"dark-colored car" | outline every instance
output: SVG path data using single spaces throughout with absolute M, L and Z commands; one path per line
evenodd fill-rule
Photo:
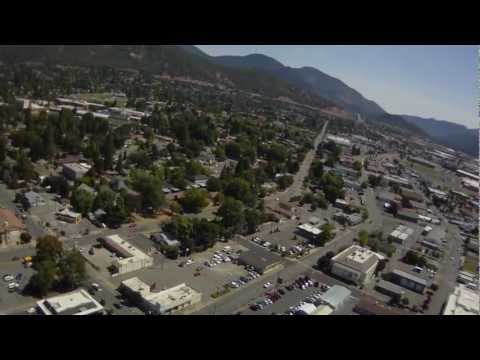
M 284 295 L 285 293 L 286 292 L 282 289 L 279 289 L 278 291 L 280 295 Z

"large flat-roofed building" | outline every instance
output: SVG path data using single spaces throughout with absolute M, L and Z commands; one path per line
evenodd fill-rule
M 186 308 L 200 302 L 202 298 L 202 294 L 191 288 L 184 283 L 163 291 L 157 292 L 153 292 L 154 287 L 147 284 L 137 278 L 132 278 L 122 282 L 120 289 L 123 293 L 133 301 L 148 314 L 157 315 L 167 315 Z
M 280 264 L 281 258 L 277 255 L 268 251 L 261 247 L 255 246 L 248 251 L 242 252 L 238 258 L 238 262 L 240 265 L 251 266 L 258 272 L 262 274 L 270 270 L 279 264 Z
M 117 235 L 112 235 L 101 238 L 101 241 L 104 247 L 116 254 L 120 258 L 113 261 L 112 265 L 119 274 L 123 274 L 145 268 L 153 265 L 153 258 L 147 255 Z
M 409 157 L 409 159 L 410 161 L 433 169 L 436 168 L 436 164 L 432 162 L 422 158 L 418 157 Z
M 329 141 L 331 141 L 338 145 L 346 147 L 350 147 L 351 145 L 351 141 L 348 139 L 341 137 L 332 135 L 328 135 L 326 139 L 327 143 Z
M 321 235 L 322 231 L 317 227 L 307 223 L 298 226 L 297 229 L 300 234 L 310 239 L 315 239 L 319 237 Z
M 379 261 L 378 255 L 370 250 L 361 247 L 357 245 L 354 245 L 341 252 L 331 259 L 332 264 L 332 268 L 331 272 L 335 275 L 349 281 L 359 284 L 367 284 L 373 277 L 375 269 Z
M 387 184 L 391 184 L 393 183 L 405 188 L 411 189 L 413 187 L 409 180 L 395 175 L 384 175 L 382 181 L 382 182 Z
M 473 174 L 469 172 L 460 169 L 456 171 L 457 174 L 463 177 L 465 177 L 478 181 L 480 181 L 480 176 L 479 178 L 478 174 Z
M 320 299 L 334 310 L 338 310 L 346 301 L 351 295 L 351 291 L 343 286 L 335 285 L 321 295 Z
M 428 285 L 428 281 L 427 280 L 401 270 L 395 269 L 391 274 L 391 281 L 398 285 L 413 291 L 419 293 L 423 294 Z
M 76 291 L 46 299 L 37 302 L 37 306 L 41 313 L 45 315 L 91 315 L 103 313 L 103 308 L 88 292 L 82 289 Z
M 376 290 L 388 296 L 395 297 L 399 299 L 403 296 L 405 292 L 403 288 L 393 283 L 384 280 L 380 280 L 376 285 Z
M 476 291 L 469 289 L 463 285 L 458 285 L 453 292 L 449 297 L 443 313 L 443 315 L 480 315 L 480 299 L 478 291 Z
M 84 163 L 67 163 L 63 165 L 63 172 L 64 176 L 70 180 L 75 181 L 80 180 L 83 176 L 87 174 L 91 167 L 88 164 Z
M 409 200 L 420 202 L 424 202 L 424 198 L 422 194 L 418 192 L 411 190 L 406 189 L 402 189 L 402 196 L 408 199 Z
M 474 191 L 478 191 L 479 189 L 479 182 L 480 181 L 471 179 L 464 177 L 466 178 L 462 178 L 462 185 L 467 189 Z
M 397 217 L 397 218 L 412 222 L 416 223 L 419 219 L 418 215 L 415 211 L 403 209 L 403 210 L 398 211 L 396 215 Z

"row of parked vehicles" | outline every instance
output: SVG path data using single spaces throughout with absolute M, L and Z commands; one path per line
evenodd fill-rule
M 7 274 L 3 276 L 3 280 L 7 283 L 7 287 L 9 292 L 14 292 L 18 291 L 20 287 L 20 283 L 24 275 L 20 273 L 15 276 L 11 275 L 12 274 Z
M 295 289 L 304 290 L 311 287 L 315 287 L 320 289 L 318 295 L 326 291 L 331 287 L 325 284 L 321 284 L 317 281 L 313 281 L 309 276 L 303 276 L 298 278 L 292 283 L 284 287 L 274 291 L 269 291 L 265 294 L 264 298 L 257 302 L 250 305 L 250 309 L 253 311 L 259 311 L 278 301 L 288 292 L 294 291 Z M 269 288 L 273 286 L 271 283 L 266 283 L 270 286 L 264 286 L 265 288 Z M 305 300 L 311 300 L 310 297 Z
M 248 272 L 248 275 L 244 276 L 242 276 L 237 280 L 232 281 L 229 285 L 231 288 L 235 289 L 240 288 L 240 287 L 245 285 L 251 281 L 261 276 L 260 274 L 251 268 L 246 268 Z
M 235 256 L 234 250 L 229 246 L 225 246 L 222 250 L 216 250 L 211 260 L 204 263 L 205 266 L 212 268 L 222 263 L 228 263 L 233 261 Z

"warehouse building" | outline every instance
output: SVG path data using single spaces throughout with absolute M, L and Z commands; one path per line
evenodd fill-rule
M 403 210 L 398 211 L 396 217 L 400 219 L 416 223 L 419 220 L 418 215 L 415 211 L 407 210 L 403 209 Z
M 479 178 L 478 174 L 473 174 L 471 173 L 460 169 L 456 171 L 457 175 L 461 176 L 462 177 L 466 177 L 476 181 L 480 181 L 480 176 Z
M 169 315 L 201 302 L 202 294 L 191 288 L 184 283 L 163 291 L 157 292 L 152 292 L 155 288 L 155 283 L 151 286 L 147 284 L 135 277 L 122 282 L 119 290 L 128 298 L 138 306 L 146 313 L 150 315 Z
M 337 136 L 332 135 L 328 135 L 326 139 L 328 143 L 330 141 L 331 141 L 338 145 L 346 147 L 350 147 L 351 145 L 351 141 L 348 139 Z
M 112 235 L 100 239 L 105 248 L 116 254 L 120 258 L 113 261 L 112 265 L 118 274 L 123 274 L 145 268 L 153 265 L 153 258 L 147 255 L 117 235 Z
M 275 267 L 280 264 L 281 258 L 277 255 L 266 250 L 266 249 L 256 246 L 247 251 L 243 252 L 239 255 L 238 263 L 241 265 L 248 266 L 252 266 L 258 273 L 262 274 L 267 272 Z
M 424 279 L 412 274 L 396 269 L 391 273 L 391 281 L 398 285 L 418 293 L 423 294 L 425 290 L 428 286 L 428 282 Z
M 375 287 L 377 291 L 393 298 L 401 299 L 405 293 L 404 289 L 401 287 L 393 283 L 384 280 L 380 280 L 376 285 Z
M 321 301 L 331 307 L 333 311 L 337 310 L 348 300 L 351 295 L 351 291 L 343 286 L 334 285 L 324 293 L 320 296 Z
M 319 228 L 307 223 L 306 224 L 302 224 L 297 227 L 298 232 L 303 236 L 307 237 L 309 239 L 314 240 L 318 238 L 322 232 Z
M 103 314 L 103 308 L 85 289 L 81 289 L 69 293 L 45 299 L 37 302 L 37 307 L 43 315 L 86 315 Z
M 420 193 L 412 190 L 404 189 L 402 191 L 402 196 L 407 199 L 410 200 L 418 202 L 423 202 L 424 200 L 423 195 Z
M 418 157 L 409 157 L 409 160 L 412 162 L 428 167 L 433 169 L 436 168 L 436 164 L 432 162 L 422 158 Z
M 379 261 L 378 255 L 370 250 L 356 245 L 354 245 L 341 252 L 331 259 L 332 265 L 332 274 L 351 282 L 358 284 L 365 284 L 371 281 L 374 275 L 375 269 Z

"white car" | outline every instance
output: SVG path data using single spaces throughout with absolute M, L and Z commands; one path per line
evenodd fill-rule
M 186 265 L 190 265 L 194 263 L 194 261 L 190 259 L 188 261 L 187 259 Z
M 4 281 L 6 282 L 10 282 L 14 280 L 15 278 L 11 275 L 5 275 L 3 278 Z
M 15 282 L 10 283 L 8 284 L 8 288 L 9 290 L 18 288 L 19 286 L 19 284 Z
M 268 282 L 266 283 L 262 286 L 266 289 L 271 287 L 272 285 L 272 283 Z

